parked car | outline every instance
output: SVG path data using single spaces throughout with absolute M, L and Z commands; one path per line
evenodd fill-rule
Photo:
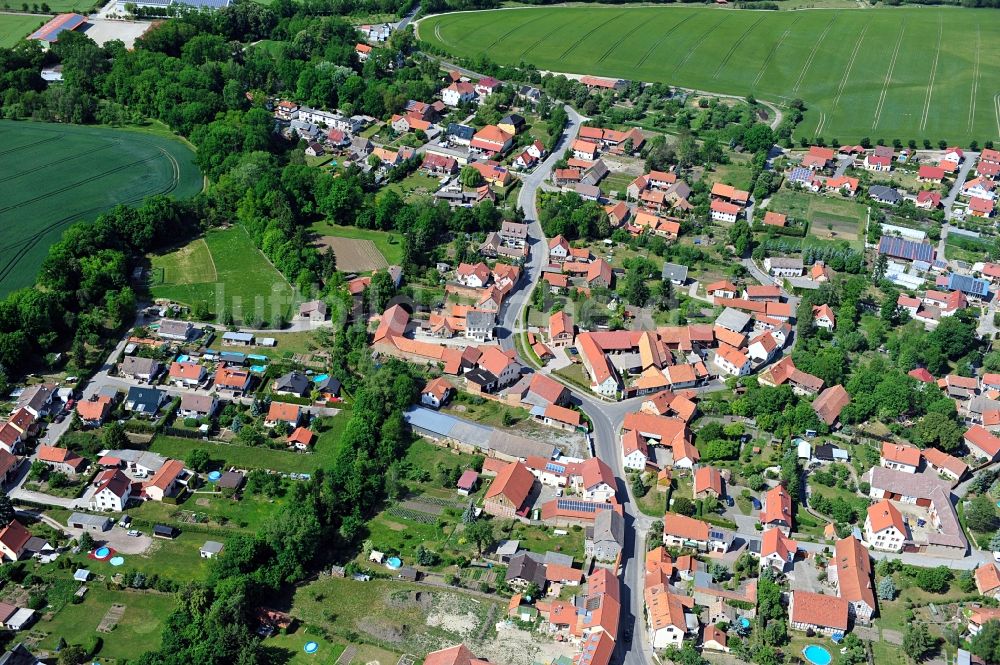
M 138 537 L 142 535 L 142 532 L 138 530 L 129 530 L 127 533 L 128 536 L 133 537 Z

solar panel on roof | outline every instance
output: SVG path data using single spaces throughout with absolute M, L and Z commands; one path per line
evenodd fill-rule
M 547 463 L 545 466 L 545 470 L 554 472 L 559 473 L 565 473 L 565 466 L 553 463 Z

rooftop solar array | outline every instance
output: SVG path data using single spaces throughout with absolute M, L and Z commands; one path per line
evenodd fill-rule
M 58 15 L 30 35 L 28 39 L 34 39 L 52 43 L 58 40 L 59 34 L 66 30 L 75 30 L 85 23 L 86 18 L 80 14 L 70 13 Z
M 578 512 L 595 513 L 600 510 L 605 510 L 611 507 L 611 504 L 567 498 L 562 499 L 557 499 L 557 507 L 561 510 L 573 511 Z

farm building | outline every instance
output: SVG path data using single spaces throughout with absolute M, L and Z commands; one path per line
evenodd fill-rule
M 86 17 L 75 13 L 66 13 L 56 16 L 30 35 L 29 34 L 28 39 L 40 41 L 49 44 L 56 42 L 60 34 L 64 31 L 75 31 L 85 25 L 86 21 Z

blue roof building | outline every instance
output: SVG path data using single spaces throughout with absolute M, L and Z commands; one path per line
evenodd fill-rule
M 989 282 L 984 279 L 979 279 L 968 276 L 951 273 L 948 277 L 948 283 L 947 288 L 952 291 L 957 290 L 962 292 L 966 295 L 984 299 L 989 297 Z
M 879 243 L 878 252 L 890 257 L 912 261 L 923 261 L 929 263 L 934 262 L 935 252 L 934 247 L 927 243 L 917 242 L 894 236 L 882 236 Z

